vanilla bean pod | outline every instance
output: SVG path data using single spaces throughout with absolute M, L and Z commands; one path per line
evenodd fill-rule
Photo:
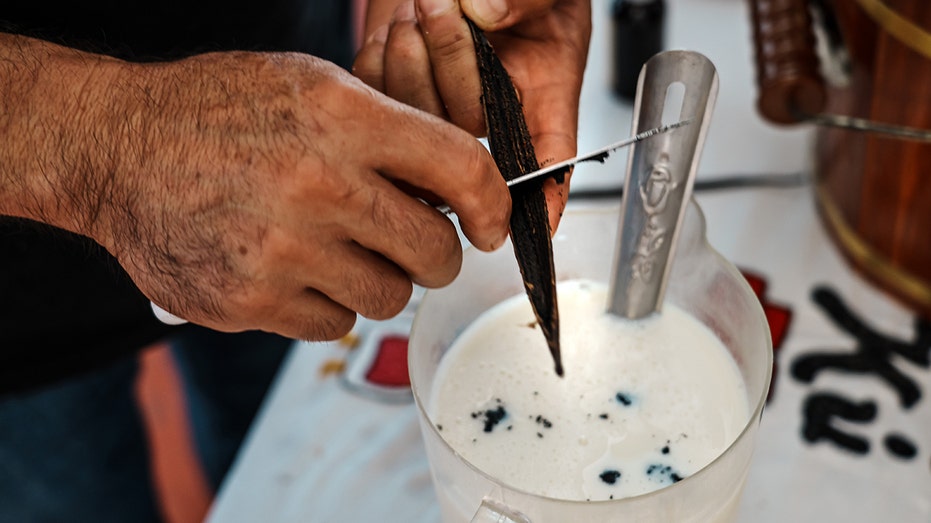
M 544 178 L 521 184 L 511 189 L 512 213 L 510 220 L 510 235 L 526 292 L 533 308 L 538 323 L 546 339 L 558 375 L 563 376 L 560 348 L 555 272 L 548 212 L 543 190 Z M 529 132 L 526 125 L 521 104 L 509 75 L 501 63 L 483 32 L 468 19 L 477 55 L 482 88 L 482 102 L 484 109 L 490 151 L 505 180 L 510 180 L 539 168 Z

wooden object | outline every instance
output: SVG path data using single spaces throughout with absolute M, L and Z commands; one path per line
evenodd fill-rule
M 824 84 L 816 69 L 810 17 L 806 0 L 750 0 L 758 71 L 760 114 L 776 123 L 798 122 L 800 114 L 826 113 L 848 115 L 890 124 L 931 129 L 931 3 L 926 0 L 835 0 L 823 2 L 837 20 L 850 61 L 848 85 L 824 88 L 825 97 L 820 105 L 817 99 L 818 83 Z M 815 160 L 816 200 L 821 217 L 841 252 L 861 274 L 924 316 L 931 317 L 931 144 L 905 140 L 886 135 L 827 128 L 818 129 Z

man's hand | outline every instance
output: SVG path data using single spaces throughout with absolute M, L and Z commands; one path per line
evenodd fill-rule
M 489 154 L 471 135 L 442 120 L 389 99 L 333 65 L 302 54 L 223 53 L 204 55 L 173 63 L 138 65 L 85 55 L 46 44 L 0 35 L 0 52 L 22 67 L 18 72 L 0 67 L 1 86 L 26 76 L 31 82 L 18 101 L 2 107 L 9 112 L 0 132 L 0 176 L 0 213 L 32 218 L 93 237 L 113 254 L 151 300 L 175 315 L 223 331 L 261 329 L 303 339 L 333 339 L 349 331 L 357 313 L 379 320 L 395 315 L 407 303 L 413 283 L 431 287 L 446 285 L 457 275 L 462 257 L 459 239 L 451 220 L 412 194 L 444 202 L 455 211 L 469 240 L 484 251 L 499 247 L 507 236 L 509 194 Z
M 354 63 L 354 73 L 368 84 L 396 99 L 447 119 L 478 137 L 485 134 L 485 122 L 480 100 L 481 93 L 474 47 L 463 14 L 488 32 L 488 37 L 512 78 L 521 100 L 539 161 L 544 165 L 576 155 L 579 98 L 591 31 L 590 0 L 510 0 L 492 1 L 468 0 L 402 0 L 371 0 L 367 22 L 368 36 Z M 549 180 L 545 186 L 552 229 L 556 228 L 568 197 L 568 185 Z

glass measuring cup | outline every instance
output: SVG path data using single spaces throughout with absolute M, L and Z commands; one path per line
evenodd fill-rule
M 419 410 L 420 424 L 444 521 L 448 523 L 467 521 L 593 522 L 614 521 L 662 521 L 714 523 L 733 521 L 750 463 L 756 432 L 771 378 L 772 350 L 770 334 L 760 303 L 738 271 L 706 243 L 704 219 L 695 201 L 689 203 L 679 236 L 665 300 L 676 304 L 710 328 L 730 351 L 745 382 L 751 412 L 742 432 L 726 451 L 706 467 L 682 481 L 650 493 L 617 500 L 588 502 L 561 500 L 532 494 L 496 479 L 469 464 L 447 444 L 429 418 L 427 402 L 432 395 L 436 372 L 442 357 L 462 330 L 492 305 L 523 292 L 521 278 L 510 247 L 506 246 L 490 254 L 471 249 L 465 252 L 461 274 L 449 287 L 426 292 L 412 327 L 409 348 L 409 365 L 413 392 Z M 607 282 L 611 275 L 619 209 L 570 209 L 563 218 L 553 244 L 558 280 L 583 278 Z

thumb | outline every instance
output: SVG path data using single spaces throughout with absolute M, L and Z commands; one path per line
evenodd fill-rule
M 461 0 L 460 4 L 464 14 L 483 30 L 488 31 L 500 30 L 514 25 L 522 21 L 536 17 L 550 10 L 556 0 Z

